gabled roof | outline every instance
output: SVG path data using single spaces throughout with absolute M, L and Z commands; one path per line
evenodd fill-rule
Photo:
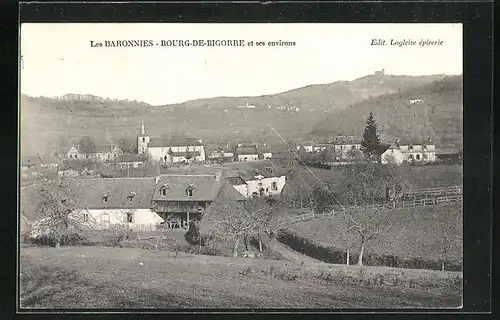
M 95 145 L 92 153 L 85 153 L 83 152 L 81 147 L 76 145 L 71 148 L 75 147 L 78 152 L 82 154 L 89 154 L 104 153 L 108 153 L 113 151 L 114 149 L 121 150 L 118 146 L 114 145 L 112 149 L 112 145 L 108 144 L 106 145 Z
M 222 196 L 226 198 L 226 199 L 238 201 L 244 201 L 247 199 L 231 185 L 228 183 L 224 183 L 219 192 L 218 196 Z
M 332 144 L 343 145 L 361 144 L 361 140 L 359 137 L 353 136 L 338 136 L 333 139 Z
M 185 146 L 189 147 L 196 146 L 203 146 L 203 144 L 198 140 L 194 138 L 186 137 L 170 137 L 168 138 L 156 138 L 150 139 L 149 147 L 181 147 Z
M 240 146 L 242 147 L 237 147 L 236 150 L 235 154 L 240 155 L 257 155 L 258 153 L 257 147 L 253 146 Z
M 224 181 L 224 177 L 220 177 L 218 182 L 215 175 L 213 175 L 161 175 L 157 183 L 157 187 L 154 193 L 153 198 L 154 201 L 214 201 Z M 191 185 L 194 189 L 193 196 L 189 197 L 186 191 Z M 161 193 L 162 186 L 166 186 L 167 190 L 165 197 Z
M 109 178 L 87 179 L 80 179 L 75 181 L 81 193 L 80 199 L 84 202 L 88 209 L 102 209 L 106 208 L 113 209 L 124 209 L 129 208 L 146 209 L 151 207 L 151 200 L 156 186 L 154 177 L 139 178 Z M 103 196 L 107 195 L 107 202 L 103 202 Z M 132 201 L 128 201 L 128 196 L 132 196 Z
M 238 162 L 229 163 L 225 165 L 229 170 L 228 177 L 240 177 L 246 181 L 255 180 L 255 176 L 261 175 L 265 178 L 274 177 L 279 177 L 284 175 L 283 170 L 275 165 L 269 160 L 259 160 L 261 161 Z

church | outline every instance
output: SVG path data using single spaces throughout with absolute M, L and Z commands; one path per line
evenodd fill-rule
M 137 139 L 138 155 L 147 155 L 156 161 L 161 161 L 167 163 L 182 163 L 201 162 L 205 161 L 205 149 L 201 140 L 187 137 L 152 138 L 146 134 L 144 123 L 141 123 L 141 131 Z

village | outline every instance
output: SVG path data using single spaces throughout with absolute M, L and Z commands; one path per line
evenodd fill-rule
M 228 197 L 233 200 L 240 201 L 255 197 L 279 198 L 287 182 L 286 173 L 281 164 L 288 154 L 306 166 L 334 167 L 352 164 L 363 158 L 361 139 L 355 136 L 337 136 L 329 143 L 315 143 L 311 141 L 298 145 L 289 146 L 289 150 L 274 150 L 265 144 L 238 143 L 208 151 L 200 139 L 185 137 L 156 138 L 147 135 L 146 126 L 142 123 L 137 136 L 137 154 L 124 153 L 116 144 L 102 145 L 74 145 L 62 156 L 21 157 L 21 181 L 26 181 L 23 193 L 29 196 L 30 185 L 37 185 L 36 181 L 44 178 L 42 173 L 57 173 L 59 177 L 78 178 L 78 187 L 84 191 L 81 195 L 87 205 L 86 221 L 93 221 L 93 228 L 108 229 L 114 225 L 125 222 L 132 230 L 154 230 L 160 227 L 187 231 L 192 221 L 199 222 L 212 203 L 221 197 Z M 422 142 L 402 142 L 398 140 L 386 146 L 380 157 L 381 164 L 406 165 L 430 165 L 438 163 L 460 163 L 460 150 L 451 148 L 441 149 L 435 147 L 430 138 Z M 127 175 L 105 175 L 94 168 L 99 165 L 119 170 Z M 21 202 L 22 213 L 36 211 L 27 205 L 30 201 Z M 77 170 L 64 168 L 77 163 L 81 164 Z M 152 166 L 154 170 L 145 170 Z

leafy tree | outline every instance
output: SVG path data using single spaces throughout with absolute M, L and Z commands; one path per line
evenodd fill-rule
M 31 236 L 37 238 L 41 237 L 49 240 L 54 245 L 56 249 L 60 247 L 62 241 L 70 236 L 77 235 L 81 236 L 87 225 L 92 222 L 90 216 L 86 210 L 86 205 L 77 195 L 79 193 L 76 180 L 63 177 L 48 181 L 42 185 L 39 191 L 39 200 L 36 207 L 35 215 L 37 219 L 33 225 Z
M 370 112 L 367 119 L 366 124 L 363 135 L 363 139 L 361 143 L 361 149 L 365 155 L 367 155 L 370 159 L 374 156 L 378 157 L 387 150 L 389 146 L 381 143 L 380 138 L 377 132 L 377 124 L 375 120 L 374 116 L 372 112 Z
M 133 139 L 126 137 L 122 137 L 118 142 L 118 146 L 124 153 L 133 154 L 137 154 L 138 152 L 137 147 L 137 143 Z
M 90 137 L 88 136 L 84 136 L 80 138 L 78 142 L 80 150 L 80 152 L 85 153 L 94 153 L 96 149 L 94 140 Z

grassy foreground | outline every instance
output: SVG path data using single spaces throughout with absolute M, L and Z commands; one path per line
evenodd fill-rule
M 239 259 L 211 256 L 179 254 L 176 258 L 172 252 L 156 252 L 142 249 L 93 247 L 63 247 L 59 250 L 42 247 L 22 247 L 21 252 L 21 271 L 20 278 L 21 308 L 54 308 L 58 309 L 85 308 L 333 308 L 455 308 L 461 306 L 462 282 L 462 273 L 382 268 L 363 268 L 327 265 L 316 265 L 300 266 L 296 263 L 273 260 Z

